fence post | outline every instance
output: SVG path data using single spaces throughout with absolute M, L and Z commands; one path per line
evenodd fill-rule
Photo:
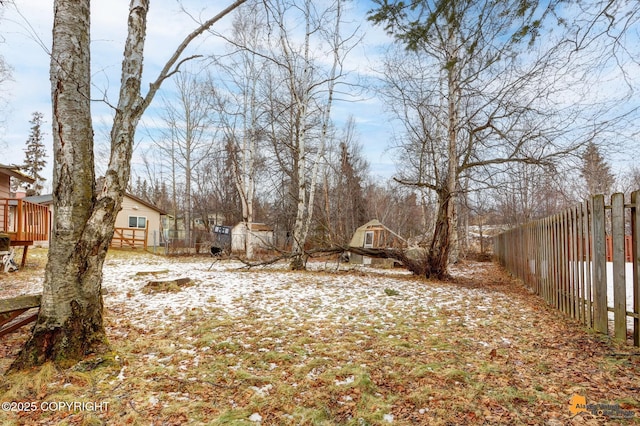
M 592 285 L 593 255 L 591 242 L 592 240 L 592 230 L 590 226 L 592 211 L 592 200 L 585 200 L 583 203 L 583 212 L 584 216 L 583 220 L 584 238 L 585 261 L 584 265 L 585 271 L 585 292 L 584 296 L 585 300 L 585 312 L 586 324 L 589 328 L 593 328 Z
M 539 277 L 540 285 L 540 295 L 547 301 L 546 286 L 546 280 L 547 282 L 546 271 L 546 218 L 542 218 L 544 219 L 539 220 L 540 245 L 539 264 L 539 269 L 540 273 Z
M 593 261 L 592 281 L 593 285 L 594 329 L 598 332 L 607 334 L 608 330 L 607 291 L 606 262 L 606 241 L 604 195 L 595 195 L 592 199 L 592 206 L 593 210 L 592 215 Z
M 640 346 L 640 266 L 640 204 L 640 191 L 634 191 L 631 195 L 631 200 L 632 206 L 631 213 L 632 235 L 632 251 L 633 273 L 633 285 L 634 299 L 633 312 L 635 315 L 633 320 L 634 326 L 633 334 L 634 346 Z
M 561 281 L 559 264 L 560 254 L 560 248 L 561 242 L 559 228 L 560 230 L 560 214 L 557 214 L 552 217 L 552 226 L 553 264 L 553 280 L 552 284 L 553 292 L 553 305 L 556 309 L 561 310 Z
M 573 298 L 572 313 L 573 318 L 580 320 L 581 319 L 580 310 L 580 285 L 579 262 L 579 210 L 578 206 L 574 206 L 571 210 L 571 223 L 572 237 L 571 235 L 572 242 L 571 253 L 572 275 L 572 296 Z
M 23 207 L 23 203 L 22 199 L 17 201 L 16 216 L 16 225 L 17 223 L 16 232 L 17 234 L 16 239 L 19 240 L 24 240 L 25 236 L 23 235 L 24 229 Z
M 570 288 L 571 286 L 569 274 L 569 263 L 568 259 L 569 247 L 570 242 L 568 229 L 569 221 L 568 216 L 569 210 L 564 210 L 561 214 L 561 266 L 562 284 L 561 288 L 562 293 L 561 298 L 562 308 L 562 312 L 567 315 L 570 315 Z
M 624 207 L 624 194 L 620 193 L 616 193 L 611 196 L 612 243 L 613 283 L 614 327 L 615 332 L 614 335 L 617 340 L 626 340 L 626 293 L 625 238 Z
M 575 207 L 576 217 L 576 236 L 575 240 L 576 244 L 576 255 L 575 259 L 576 273 L 576 279 L 577 307 L 576 305 L 577 313 L 577 318 L 585 325 L 584 294 L 584 245 L 583 216 L 582 205 L 580 204 Z

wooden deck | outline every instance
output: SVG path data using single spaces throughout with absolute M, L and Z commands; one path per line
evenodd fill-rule
M 10 237 L 12 246 L 24 246 L 21 266 L 25 265 L 28 247 L 36 241 L 48 241 L 50 229 L 50 212 L 47 206 L 28 202 L 20 199 L 8 198 L 0 198 L 0 232 L 7 233 Z
M 29 324 L 37 319 L 42 298 L 41 294 L 34 294 L 30 295 L 24 295 L 2 299 L 0 299 L 0 339 L 4 336 L 17 330 L 25 325 Z M 103 295 L 108 294 L 104 287 L 101 292 Z

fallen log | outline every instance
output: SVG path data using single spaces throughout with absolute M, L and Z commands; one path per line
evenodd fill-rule
M 428 269 L 424 254 L 418 249 L 409 249 L 411 250 L 394 248 L 368 248 L 348 246 L 344 248 L 344 252 L 348 252 L 375 258 L 390 259 L 397 261 L 415 275 L 426 276 Z
M 396 261 L 415 275 L 426 276 L 429 269 L 426 259 L 426 253 L 424 249 L 416 248 L 411 249 L 389 248 L 369 248 L 349 246 L 331 246 L 333 247 L 319 248 L 305 251 L 305 257 L 310 258 L 330 255 L 335 254 L 341 255 L 345 253 L 352 253 L 375 258 L 391 259 Z M 263 266 L 267 266 L 283 260 L 292 259 L 295 255 L 288 253 L 282 253 L 278 256 L 259 262 L 251 262 L 240 259 L 245 265 L 248 268 Z

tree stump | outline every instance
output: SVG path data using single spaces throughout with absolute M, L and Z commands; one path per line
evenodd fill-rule
M 191 279 L 187 277 L 181 278 L 174 278 L 159 280 L 154 280 L 150 281 L 144 286 L 142 290 L 144 293 L 169 292 L 177 292 L 181 291 L 183 287 L 193 285 Z

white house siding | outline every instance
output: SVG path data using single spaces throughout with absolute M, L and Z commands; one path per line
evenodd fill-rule
M 122 209 L 118 214 L 116 218 L 115 228 L 130 228 L 129 221 L 130 217 L 143 217 L 146 219 L 147 239 L 147 246 L 153 246 L 154 242 L 154 230 L 156 237 L 156 244 L 160 242 L 161 223 L 159 211 L 125 194 L 122 204 Z

